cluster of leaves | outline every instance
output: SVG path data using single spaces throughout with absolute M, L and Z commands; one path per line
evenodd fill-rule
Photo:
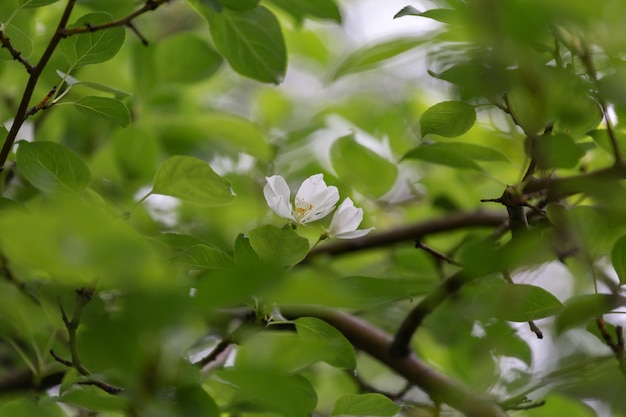
M 617 413 L 626 408 L 624 339 L 617 315 L 626 303 L 621 286 L 626 283 L 626 172 L 624 42 L 619 35 L 626 9 L 619 1 L 553 1 L 443 0 L 424 12 L 409 6 L 388 17 L 434 21 L 435 31 L 381 41 L 346 54 L 338 31 L 343 13 L 335 0 L 146 0 L 138 3 L 121 0 L 13 0 L 0 3 L 0 118 L 8 128 L 1 128 L 0 224 L 0 415 L 57 417 L 84 409 L 108 416 L 164 416 L 240 414 L 392 416 L 398 413 L 438 413 L 443 402 L 469 415 L 505 416 L 508 409 L 526 409 L 521 415 L 594 415 L 579 399 L 598 399 Z M 315 244 L 322 230 L 314 226 L 291 227 L 272 215 L 262 193 L 266 177 L 280 173 L 294 185 L 318 172 L 366 211 L 365 222 L 378 232 L 354 241 Z M 391 64 L 394 57 L 426 49 L 429 79 L 451 96 L 436 105 Z M 544 333 L 552 337 L 549 365 L 535 363 L 531 339 Z M 420 81 L 425 75 L 412 62 L 409 70 Z M 290 87 L 290 76 L 314 85 Z M 536 394 L 551 386 L 545 406 Z M 57 387 L 41 397 L 29 393 Z M 455 379 L 450 384 L 435 368 Z M 476 210 L 494 202 L 493 211 Z M 424 364 L 407 352 L 418 351 Z M 343 14 L 356 6 L 346 1 Z

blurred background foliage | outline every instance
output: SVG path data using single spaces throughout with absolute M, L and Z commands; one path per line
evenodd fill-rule
M 363 227 L 375 227 L 378 232 L 479 209 L 505 214 L 505 207 L 480 201 L 499 197 L 509 184 L 523 186 L 528 165 L 536 163 L 536 178 L 571 177 L 614 165 L 616 147 L 626 149 L 625 5 L 624 1 L 444 0 L 383 5 L 359 1 L 175 0 L 133 20 L 148 46 L 130 29 L 90 33 L 64 39 L 41 74 L 31 106 L 63 80 L 73 87 L 56 105 L 29 118 L 18 140 L 23 140 L 3 171 L 0 225 L 0 377 L 28 368 L 38 382 L 63 368 L 47 351 L 70 357 L 60 304 L 70 317 L 80 305 L 74 290 L 87 287 L 97 291 L 83 310 L 76 339 L 82 361 L 93 374 L 90 378 L 73 370 L 64 373 L 59 389 L 39 398 L 23 392 L 0 395 L 0 416 L 77 416 L 87 409 L 104 416 L 263 415 L 331 415 L 340 396 L 375 391 L 389 394 L 408 416 L 437 415 L 427 395 L 415 387 L 402 395 L 403 381 L 318 322 L 294 324 L 298 333 L 247 326 L 236 332 L 226 308 L 251 307 L 265 320 L 281 321 L 275 305 L 310 304 L 346 309 L 393 333 L 414 304 L 460 268 L 414 248 L 411 240 L 351 254 L 313 256 L 292 269 L 266 262 L 250 241 L 257 227 L 286 225 L 269 210 L 262 193 L 266 176 L 282 174 L 294 191 L 305 178 L 318 173 L 365 212 Z M 609 333 L 622 323 L 626 257 L 626 189 L 617 178 L 583 185 L 585 193 L 557 200 L 526 198 L 538 207 L 528 211 L 533 230 L 515 243 L 507 232 L 492 240 L 494 228 L 463 228 L 426 237 L 422 240 L 484 278 L 463 288 L 430 315 L 411 345 L 428 364 L 504 405 L 515 416 L 619 416 L 626 408 L 622 350 L 616 361 L 593 321 L 605 313 Z M 159 194 L 155 174 L 175 154 L 199 158 L 230 183 L 236 197 L 231 204 L 199 205 Z M 0 2 L 0 21 L 13 46 L 33 64 L 43 52 L 68 1 L 8 0 Z M 0 118 L 9 128 L 29 75 L 4 47 L 0 52 Z M 70 21 L 95 12 L 78 27 L 128 15 L 144 3 L 122 0 L 78 0 Z M 190 364 L 228 335 L 241 345 L 233 365 L 209 374 Z M 78 38 L 104 33 L 112 40 L 92 65 L 76 56 Z M 75 103 L 91 95 L 119 100 L 125 107 L 99 117 Z M 262 45 L 241 53 L 228 22 L 253 21 L 244 36 Z M 366 39 L 368 21 L 406 28 Z M 296 230 L 312 246 L 329 220 Z M 125 388 L 125 395 L 113 396 L 92 385 L 80 385 L 88 378 Z M 394 415 L 399 411 L 383 401 L 375 402 L 370 415 Z M 524 321 L 536 319 L 546 337 L 538 341 Z M 519 287 L 511 292 L 499 272 L 508 270 Z M 289 235 L 293 259 L 302 259 L 297 238 Z M 314 344 L 306 329 L 322 336 Z M 543 407 L 522 409 L 545 400 Z M 444 407 L 440 415 L 455 415 Z

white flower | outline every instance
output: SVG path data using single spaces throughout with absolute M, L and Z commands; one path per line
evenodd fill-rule
M 266 178 L 267 183 L 264 188 L 264 195 L 269 206 L 272 210 L 280 216 L 291 220 L 298 224 L 303 224 L 315 221 L 327 216 L 334 208 L 339 199 L 339 194 L 337 188 L 333 186 L 327 186 L 323 179 L 323 174 L 316 174 L 305 180 L 300 187 L 296 195 L 294 203 L 292 208 L 290 197 L 290 190 L 284 178 L 278 175 L 271 176 Z
M 375 228 L 362 229 L 358 230 L 357 229 L 363 218 L 363 210 L 360 208 L 356 208 L 350 198 L 346 198 L 337 209 L 331 221 L 329 228 L 326 232 L 326 236 L 344 239 L 358 238 L 364 236 Z

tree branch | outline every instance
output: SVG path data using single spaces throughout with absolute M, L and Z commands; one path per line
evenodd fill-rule
M 478 210 L 473 212 L 449 214 L 441 218 L 426 221 L 371 234 L 361 238 L 348 240 L 339 240 L 316 247 L 310 251 L 305 261 L 323 254 L 332 256 L 362 250 L 392 245 L 401 242 L 418 240 L 424 236 L 465 228 L 496 227 L 501 225 L 507 221 L 507 216 L 499 213 L 489 212 L 482 210 Z
M 32 64 L 25 58 L 22 55 L 18 50 L 16 50 L 10 41 L 10 38 L 5 36 L 4 31 L 0 30 L 0 42 L 2 47 L 7 49 L 13 58 L 19 62 L 24 66 L 28 73 L 32 72 L 34 68 Z
M 361 319 L 345 313 L 318 307 L 281 307 L 281 313 L 289 319 L 295 319 L 301 317 L 317 317 L 327 322 L 341 332 L 353 345 L 386 365 L 403 377 L 409 382 L 418 386 L 430 396 L 433 401 L 445 403 L 458 410 L 470 417 L 505 417 L 509 416 L 501 408 L 492 401 L 472 391 L 467 387 L 429 367 L 415 355 L 411 354 L 400 358 L 390 355 L 390 350 L 392 339 L 390 335 Z

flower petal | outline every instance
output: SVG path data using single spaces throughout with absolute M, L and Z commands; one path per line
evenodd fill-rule
M 345 232 L 333 235 L 331 236 L 333 237 L 341 239 L 351 239 L 358 238 L 362 237 L 366 235 L 371 231 L 375 229 L 376 228 L 372 227 L 367 229 L 352 230 L 354 231 Z
M 290 190 L 284 178 L 278 174 L 270 177 L 266 177 L 266 184 L 263 190 L 266 201 L 268 205 L 275 213 L 284 218 L 295 220 L 293 216 L 290 201 Z
M 296 195 L 295 205 L 297 214 L 296 215 L 300 223 L 308 223 L 326 217 L 333 210 L 335 205 L 339 199 L 339 193 L 337 188 L 333 186 L 327 186 L 323 179 L 323 174 L 316 174 L 304 180 Z
M 360 208 L 356 208 L 350 198 L 346 198 L 340 205 L 332 218 L 331 223 L 327 232 L 330 237 L 334 237 L 342 239 L 350 239 L 364 236 L 374 229 L 372 228 L 357 230 L 363 218 L 363 210 Z

